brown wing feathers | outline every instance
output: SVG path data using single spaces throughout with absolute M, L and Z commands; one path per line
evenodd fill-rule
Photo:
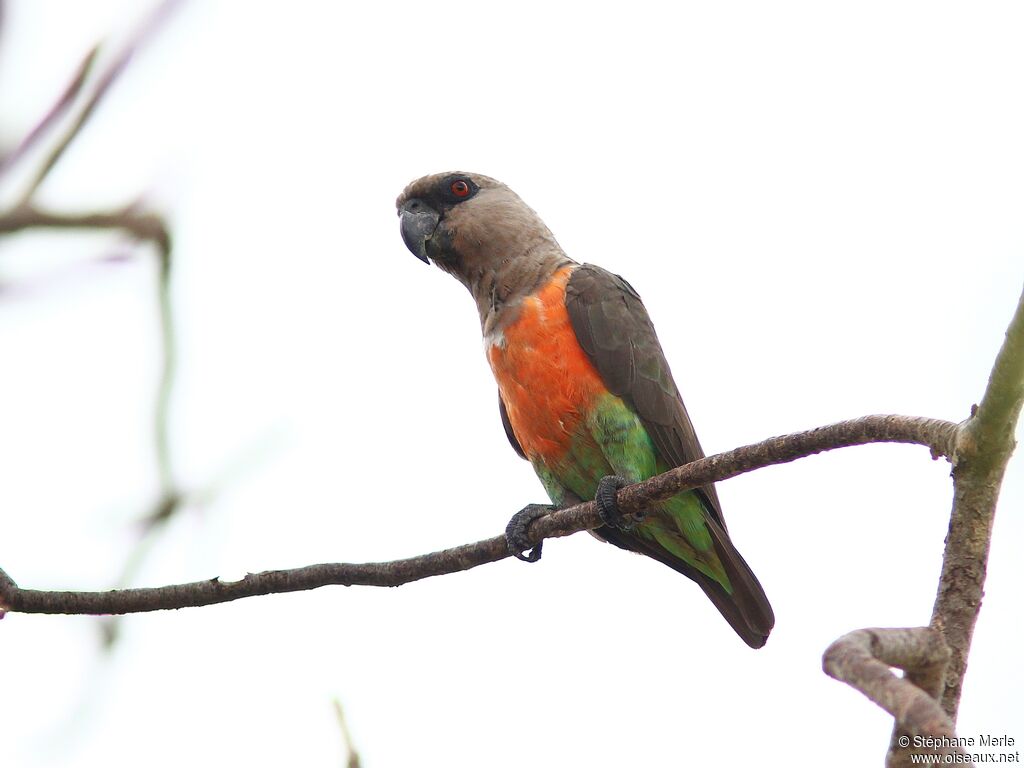
M 527 458 L 522 447 L 514 433 L 508 414 L 507 409 L 503 400 L 499 393 L 499 410 L 502 423 L 507 437 L 515 452 L 523 459 Z
M 649 317 L 636 291 L 623 279 L 594 265 L 582 265 L 574 271 L 565 291 L 569 317 L 580 344 L 597 369 L 609 390 L 634 407 L 650 436 L 661 459 L 672 466 L 681 466 L 704 456 Z M 599 536 L 622 548 L 642 552 L 695 580 L 742 639 L 753 648 L 762 647 L 774 623 L 774 614 L 758 581 L 729 539 L 714 485 L 707 485 L 697 489 L 709 514 L 707 524 L 715 543 L 715 548 L 733 587 L 732 595 L 715 581 L 651 543 L 621 530 L 600 528 Z
M 584 264 L 574 271 L 566 289 L 566 305 L 573 328 L 582 347 L 597 369 L 609 390 L 621 397 L 636 410 L 663 460 L 675 467 L 702 458 L 704 454 L 672 377 L 652 323 L 636 291 L 622 278 L 593 265 Z M 707 500 L 710 512 L 724 528 L 719 499 L 712 484 L 699 489 Z

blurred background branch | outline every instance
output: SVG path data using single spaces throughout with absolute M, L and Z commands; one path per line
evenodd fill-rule
M 339 699 L 335 697 L 332 701 L 334 711 L 339 730 L 341 735 L 342 743 L 346 753 L 345 768 L 361 768 L 361 763 L 359 754 L 354 744 L 342 705 Z
M 13 149 L 0 158 L 0 176 L 17 163 L 25 155 L 59 118 L 63 116 L 79 94 L 84 85 L 100 51 L 100 46 L 96 45 L 86 54 L 77 71 L 61 95 L 47 112 Z M 60 153 L 54 152 L 36 175 L 35 180 L 24 193 L 23 199 L 29 198 L 34 190 L 57 161 Z M 61 154 L 75 134 L 71 132 L 62 143 Z
M 172 15 L 182 4 L 182 0 L 163 0 L 138 27 L 98 75 L 93 76 L 104 45 L 98 43 L 87 52 L 59 96 L 17 144 L 0 159 L 0 180 L 31 158 L 34 149 L 50 139 L 51 144 L 16 203 L 8 209 L 0 209 L 0 236 L 33 230 L 120 231 L 141 243 L 153 245 L 157 264 L 155 297 L 159 323 L 160 368 L 153 410 L 154 457 L 159 485 L 152 508 L 143 515 L 143 532 L 168 521 L 180 507 L 184 494 L 176 485 L 169 435 L 170 407 L 177 360 L 177 345 L 171 289 L 172 269 L 172 239 L 165 217 L 137 201 L 117 209 L 81 212 L 47 210 L 36 202 L 37 193 L 86 127 L 100 104 L 136 55 L 164 26 Z M 135 553 L 128 557 L 118 584 L 130 583 L 142 561 L 148 539 L 144 534 L 137 542 Z M 116 637 L 117 622 L 111 621 L 103 624 L 104 644 L 109 648 Z M 54 133 L 62 122 L 67 125 L 55 138 Z

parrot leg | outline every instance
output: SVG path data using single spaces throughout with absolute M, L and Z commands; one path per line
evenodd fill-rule
M 556 509 L 555 505 L 529 504 L 513 516 L 507 525 L 505 534 L 509 552 L 518 559 L 527 562 L 537 562 L 541 556 L 543 541 L 539 542 L 534 545 L 528 535 L 528 528 L 533 521 L 548 514 Z
M 617 491 L 629 484 L 626 479 L 618 475 L 609 475 L 604 477 L 599 481 L 594 500 L 600 517 L 606 526 L 622 530 L 632 530 L 643 516 L 637 515 L 628 518 L 621 513 L 617 501 Z

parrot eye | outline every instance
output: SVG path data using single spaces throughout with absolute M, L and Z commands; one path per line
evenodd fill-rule
M 451 175 L 444 179 L 440 182 L 438 191 L 440 198 L 450 204 L 455 204 L 460 203 L 471 198 L 479 191 L 479 187 L 471 178 L 461 175 Z

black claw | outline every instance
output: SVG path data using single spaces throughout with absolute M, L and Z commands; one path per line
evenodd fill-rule
M 594 500 L 601 518 L 605 525 L 622 530 L 628 530 L 634 527 L 635 522 L 625 517 L 620 511 L 617 501 L 617 491 L 629 484 L 623 477 L 615 475 L 601 477 Z
M 556 508 L 551 505 L 529 504 L 513 516 L 506 527 L 506 539 L 509 551 L 515 557 L 525 562 L 537 562 L 541 557 L 543 541 L 533 544 L 528 534 L 528 528 L 533 521 L 548 514 Z

